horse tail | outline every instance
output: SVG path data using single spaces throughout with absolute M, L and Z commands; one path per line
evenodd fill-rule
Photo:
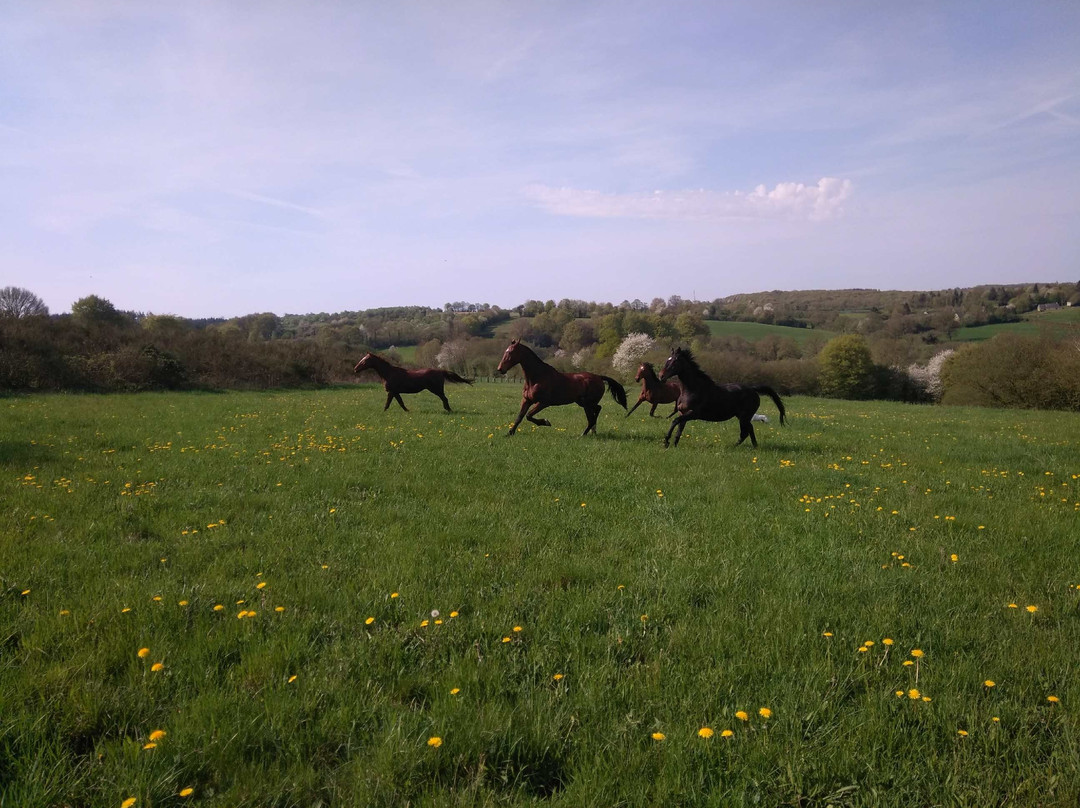
M 445 371 L 445 378 L 451 382 L 458 383 L 473 384 L 473 380 L 464 378 L 451 371 Z
M 625 390 L 619 382 L 611 377 L 601 376 L 602 379 L 607 383 L 609 390 L 617 403 L 625 409 L 627 408 L 627 399 Z
M 773 400 L 779 411 L 781 425 L 784 425 L 785 421 L 785 408 L 779 396 L 771 387 L 764 385 L 753 388 L 756 392 L 767 395 Z

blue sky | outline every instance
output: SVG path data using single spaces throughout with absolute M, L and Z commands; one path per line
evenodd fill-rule
M 1080 2 L 945 2 L 441 2 L 44 2 L 3 2 L 0 18 L 0 284 L 30 288 L 58 313 L 88 293 L 106 297 L 120 308 L 197 317 L 329 311 L 465 300 L 511 306 L 530 298 L 618 300 L 676 295 L 704 299 L 758 290 L 859 287 L 924 289 L 1026 281 L 1080 281 Z

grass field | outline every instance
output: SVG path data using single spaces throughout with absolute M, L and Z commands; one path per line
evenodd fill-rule
M 952 341 L 979 341 L 989 339 L 999 334 L 1008 333 L 1026 336 L 1036 336 L 1044 333 L 1057 340 L 1080 331 L 1080 308 L 1072 307 L 1053 311 L 1028 313 L 1022 320 L 1012 323 L 1004 323 L 962 328 L 953 332 Z
M 667 421 L 623 413 L 606 398 L 597 436 L 578 438 L 586 420 L 578 407 L 548 410 L 555 427 L 503 436 L 519 404 L 516 384 L 449 389 L 454 415 L 445 415 L 434 396 L 406 397 L 412 412 L 382 411 L 382 389 L 370 385 L 316 392 L 19 397 L 0 401 L 0 806 L 229 806 L 560 804 L 565 806 L 664 805 L 1076 805 L 1080 797 L 1080 591 L 1076 536 L 1080 527 L 1080 415 L 790 399 L 787 428 L 768 402 L 758 450 L 734 445 L 736 425 L 691 423 L 677 450 L 660 447 Z
M 757 341 L 769 336 L 791 338 L 801 345 L 811 339 L 818 339 L 825 341 L 836 336 L 836 332 L 818 329 L 799 328 L 752 322 L 724 321 L 707 320 L 706 324 L 709 328 L 711 336 L 722 336 L 726 337 L 735 336 L 741 337 L 751 342 Z

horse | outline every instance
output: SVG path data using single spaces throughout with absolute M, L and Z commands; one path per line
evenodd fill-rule
M 444 382 L 472 384 L 472 380 L 466 379 L 451 371 L 430 368 L 413 370 L 395 366 L 385 359 L 369 352 L 363 356 L 354 368 L 354 373 L 359 373 L 365 370 L 374 370 L 382 379 L 387 395 L 384 412 L 395 399 L 404 411 L 408 411 L 401 397 L 401 393 L 410 394 L 428 390 L 441 399 L 446 412 L 452 412 L 444 391 Z
M 586 372 L 565 374 L 544 362 L 529 348 L 516 339 L 509 344 L 496 370 L 502 375 L 519 363 L 525 376 L 521 408 L 508 434 L 513 435 L 524 417 L 538 426 L 551 426 L 549 421 L 534 417 L 546 407 L 575 403 L 584 408 L 588 422 L 583 436 L 592 431 L 595 435 L 597 418 L 601 410 L 599 402 L 603 396 L 605 384 L 618 404 L 626 408 L 626 392 L 619 382 L 609 377 Z
M 675 440 L 676 448 L 687 421 L 691 420 L 724 421 L 734 417 L 738 418 L 740 426 L 740 437 L 737 446 L 749 437 L 754 448 L 758 446 L 752 423 L 753 417 L 760 404 L 759 393 L 767 395 L 773 400 L 779 410 L 781 426 L 785 424 L 785 408 L 778 394 L 770 387 L 763 385 L 750 387 L 738 384 L 717 384 L 699 367 L 691 351 L 676 347 L 665 363 L 660 376 L 662 382 L 673 376 L 678 376 L 683 388 L 677 406 L 679 414 L 674 420 L 664 440 L 664 447 L 668 446 L 672 433 L 677 429 Z
M 661 382 L 657 376 L 651 363 L 642 361 L 634 380 L 642 382 L 642 389 L 638 400 L 629 411 L 626 416 L 627 417 L 643 402 L 649 402 L 651 406 L 649 415 L 653 418 L 656 408 L 660 404 L 677 402 L 682 389 L 680 383 L 676 380 Z M 672 416 L 678 411 L 677 406 L 668 417 Z

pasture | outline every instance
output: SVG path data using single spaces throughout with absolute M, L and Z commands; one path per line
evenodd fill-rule
M 755 342 L 767 337 L 790 338 L 796 341 L 800 346 L 811 340 L 816 340 L 823 343 L 836 336 L 837 332 L 821 329 L 801 328 L 754 322 L 705 320 L 705 324 L 709 329 L 710 337 L 740 337 L 750 342 Z
M 428 393 L 406 399 L 411 412 L 382 411 L 385 395 L 375 384 L 312 392 L 20 397 L 0 399 L 0 803 L 15 806 L 612 805 L 1075 805 L 1080 798 L 1080 558 L 1080 415 L 786 398 L 789 426 L 780 428 L 772 402 L 763 402 L 758 449 L 735 445 L 737 425 L 690 422 L 677 450 L 660 447 L 667 422 L 639 411 L 629 418 L 605 395 L 596 436 L 579 437 L 586 418 L 577 406 L 546 410 L 551 429 L 525 424 L 513 438 L 504 437 L 520 403 L 517 384 L 448 388 L 452 415 Z

